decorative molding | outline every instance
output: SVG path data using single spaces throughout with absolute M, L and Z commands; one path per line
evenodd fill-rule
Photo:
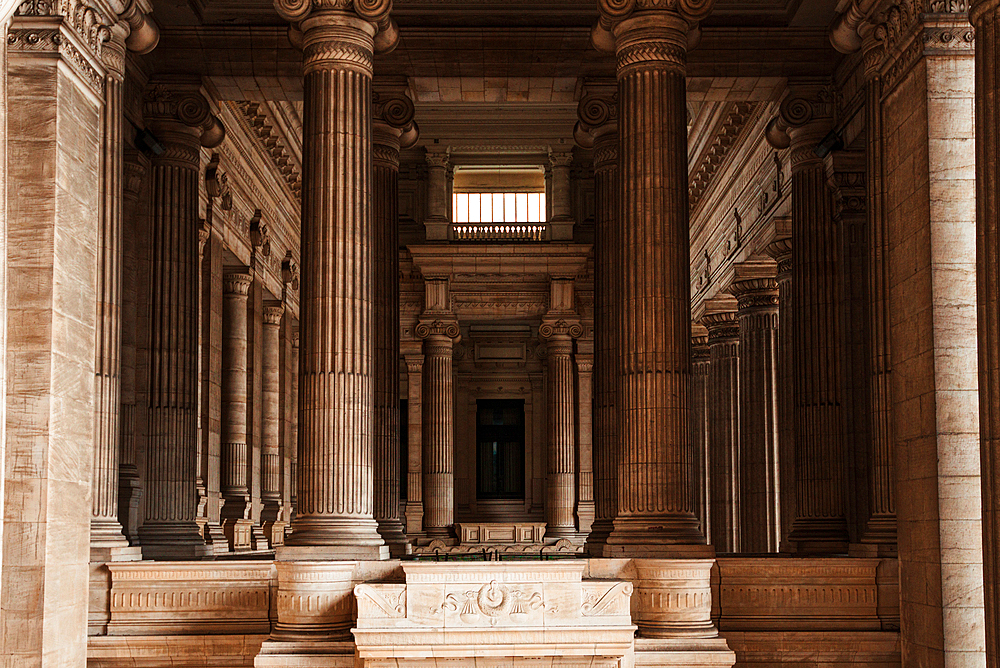
M 13 22 L 7 33 L 7 46 L 10 53 L 32 54 L 37 53 L 50 53 L 60 55 L 94 92 L 103 99 L 105 94 L 105 76 L 72 42 L 59 27 L 46 28 L 36 27 L 16 27 L 17 23 Z
M 458 323 L 454 321 L 445 320 L 421 321 L 415 328 L 414 333 L 418 338 L 425 339 L 431 336 L 444 336 L 453 339 L 457 338 L 460 334 L 460 329 Z
M 726 117 L 718 127 L 710 144 L 702 153 L 699 163 L 692 171 L 689 186 L 689 208 L 692 212 L 697 206 L 708 189 L 714 177 L 725 161 L 731 150 L 735 146 L 755 108 L 756 104 L 747 102 L 738 102 L 732 104 Z
M 241 123 L 245 123 L 246 127 L 259 143 L 259 148 L 266 154 L 276 170 L 290 189 L 295 199 L 300 201 L 302 188 L 301 175 L 301 166 L 297 164 L 282 139 L 278 137 L 265 106 L 258 102 L 244 101 L 230 103 Z

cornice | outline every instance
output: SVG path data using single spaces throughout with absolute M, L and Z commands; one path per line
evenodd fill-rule
M 710 186 L 713 179 L 732 149 L 739 143 L 738 141 L 755 109 L 756 104 L 747 102 L 728 103 L 723 120 L 713 128 L 713 136 L 700 156 L 689 180 L 689 210 L 694 210 Z
M 291 143 L 281 130 L 276 128 L 277 123 L 273 122 L 270 116 L 270 106 L 252 101 L 228 102 L 242 128 L 255 138 L 256 148 L 266 156 L 281 180 L 287 187 L 289 193 L 297 202 L 301 202 L 301 164 L 287 148 Z

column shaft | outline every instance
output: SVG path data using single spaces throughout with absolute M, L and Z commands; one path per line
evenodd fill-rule
M 407 369 L 407 440 L 408 444 L 407 465 L 407 497 L 405 513 L 407 535 L 411 538 L 423 532 L 423 496 L 422 491 L 423 479 L 422 475 L 423 437 L 423 356 L 408 353 L 405 357 Z
M 283 544 L 286 522 L 282 507 L 282 478 L 283 470 L 281 454 L 282 401 L 281 392 L 281 324 L 285 309 L 281 302 L 268 301 L 263 306 L 262 346 L 262 427 L 261 496 L 262 504 L 261 523 L 270 548 Z
M 590 533 L 594 518 L 593 448 L 593 354 L 578 352 L 576 356 L 576 375 L 577 379 L 576 408 L 577 413 L 576 434 L 577 441 L 576 456 L 577 474 L 576 478 L 577 490 L 576 512 L 578 536 L 585 538 Z
M 152 160 L 151 283 L 150 326 L 150 376 L 147 453 L 147 487 L 145 521 L 139 532 L 145 558 L 187 558 L 203 556 L 207 550 L 196 522 L 197 387 L 198 223 L 200 148 L 205 138 L 200 122 L 211 121 L 205 100 L 196 92 L 183 97 L 168 93 L 147 102 L 151 128 L 166 150 Z
M 882 180 L 882 143 L 883 139 L 881 102 L 882 86 L 878 69 L 880 50 L 874 56 L 869 49 L 865 54 L 867 73 L 865 108 L 866 120 L 866 172 L 868 236 L 868 284 L 870 379 L 870 447 L 868 460 L 869 496 L 868 518 L 860 542 L 881 546 L 881 550 L 894 554 L 897 540 L 895 498 L 894 438 L 891 409 L 891 351 L 889 343 L 889 324 L 888 297 L 889 287 L 888 232 L 884 215 Z
M 796 462 L 796 513 L 789 539 L 800 553 L 841 553 L 846 551 L 848 538 L 846 518 L 844 441 L 841 420 L 839 341 L 841 336 L 836 307 L 837 247 L 832 212 L 832 196 L 828 188 L 824 164 L 812 150 L 830 128 L 824 120 L 813 120 L 791 131 L 792 197 L 795 261 L 792 268 L 792 357 Z M 781 107 L 794 107 L 796 100 L 789 97 Z
M 247 402 L 248 376 L 248 295 L 252 282 L 251 275 L 242 271 L 225 273 L 223 293 L 222 343 L 221 466 L 222 493 L 225 503 L 222 510 L 223 525 L 232 550 L 247 550 L 251 548 L 251 523 L 249 446 L 247 439 L 248 406 Z
M 595 386 L 593 444 L 595 519 L 588 542 L 588 552 L 598 554 L 611 531 L 617 512 L 617 483 L 619 442 L 617 426 L 618 414 L 616 410 L 618 377 L 617 373 L 618 357 L 616 345 L 617 334 L 620 274 L 619 215 L 617 204 L 619 199 L 618 164 L 618 133 L 613 129 L 598 136 L 594 143 L 595 223 L 594 333 L 595 341 L 594 382 Z
M 693 491 L 695 495 L 694 508 L 703 532 L 707 536 L 711 535 L 710 505 L 709 456 L 709 375 L 711 364 L 707 330 L 701 325 L 691 327 L 694 334 L 697 329 L 697 334 L 692 336 L 692 383 L 691 406 L 691 440 L 694 447 L 694 460 L 695 482 Z
M 553 334 L 547 344 L 548 395 L 548 435 L 546 493 L 546 537 L 565 537 L 575 534 L 574 508 L 576 499 L 575 476 L 576 441 L 575 436 L 575 409 L 572 354 L 573 342 L 568 334 Z
M 626 19 L 613 29 L 618 57 L 622 251 L 620 301 L 618 416 L 619 436 L 622 448 L 618 476 L 618 515 L 608 542 L 619 555 L 637 551 L 650 556 L 701 552 L 675 546 L 704 544 L 693 508 L 693 455 L 689 438 L 690 329 L 685 68 L 686 20 L 669 12 L 649 12 Z
M 454 447 L 452 351 L 454 342 L 448 334 L 432 334 L 425 337 L 423 374 L 424 384 L 423 488 L 424 530 L 428 537 L 437 538 L 449 536 L 454 522 Z
M 777 426 L 780 500 L 779 504 L 781 521 L 779 548 L 787 540 L 795 515 L 796 482 L 795 473 L 794 420 L 792 374 L 792 294 L 791 287 L 792 241 L 786 237 L 771 242 L 765 250 L 777 261 L 778 314 L 777 353 Z
M 379 526 L 379 531 L 395 557 L 405 552 L 406 539 L 400 513 L 400 412 L 399 381 L 400 369 L 398 188 L 400 143 L 397 132 L 383 122 L 378 122 L 373 137 L 373 203 L 375 294 L 374 366 L 375 380 L 375 483 L 374 516 Z
M 733 553 L 740 550 L 740 474 L 742 462 L 740 448 L 740 408 L 739 377 L 741 362 L 739 329 L 735 311 L 724 311 L 702 317 L 702 324 L 708 328 L 710 361 L 707 380 L 708 422 L 708 456 L 710 492 L 710 539 L 717 552 Z
M 286 548 L 280 557 L 333 555 L 358 558 L 380 558 L 387 555 L 372 515 L 373 477 L 372 292 L 371 161 L 371 81 L 375 26 L 350 14 L 320 12 L 302 21 L 305 51 L 303 149 L 301 334 L 298 510 Z
M 739 551 L 746 553 L 778 552 L 781 535 L 780 500 L 780 477 L 778 443 L 777 367 L 778 363 L 778 284 L 773 277 L 737 281 L 729 289 L 738 299 L 739 342 L 740 452 L 740 540 Z
M 91 547 L 119 549 L 128 547 L 118 516 L 119 430 L 121 342 L 123 165 L 123 123 L 122 96 L 125 49 L 123 28 L 118 27 L 112 31 L 112 38 L 104 47 L 104 59 L 109 68 L 105 81 L 103 156 L 103 203 L 98 250 L 95 376 L 95 433 L 92 487 Z

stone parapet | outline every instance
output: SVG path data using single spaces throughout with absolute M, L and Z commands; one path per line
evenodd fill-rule
M 267 634 L 271 628 L 270 614 L 271 592 L 276 576 L 275 567 L 270 561 L 240 563 L 136 562 L 107 564 L 111 574 L 110 618 L 107 628 L 108 636 L 160 636 L 213 634 Z

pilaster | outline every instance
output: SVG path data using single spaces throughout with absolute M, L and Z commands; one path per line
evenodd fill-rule
M 423 368 L 424 358 L 420 341 L 409 341 L 401 344 L 401 352 L 406 366 L 407 382 L 407 426 L 408 430 L 407 477 L 407 498 L 404 512 L 407 538 L 411 541 L 423 536 L 423 468 L 422 464 L 423 450 Z
M 449 198 L 451 190 L 448 183 L 449 163 L 449 153 L 447 148 L 430 147 L 426 148 L 426 160 L 428 168 L 427 193 L 427 216 L 424 221 L 427 241 L 442 241 L 448 239 L 450 219 L 448 214 L 449 208 Z
M 574 222 L 571 209 L 571 186 L 570 171 L 573 160 L 573 154 L 571 150 L 557 151 L 549 149 L 549 165 L 551 172 L 551 215 L 549 219 L 549 238 L 554 241 L 572 241 Z
M 263 420 L 261 456 L 261 525 L 269 547 L 273 548 L 284 544 L 284 536 L 287 523 L 283 510 L 282 497 L 282 481 L 283 467 L 281 447 L 282 404 L 281 389 L 281 327 L 286 308 L 280 300 L 266 300 L 263 305 L 262 340 L 262 406 Z

